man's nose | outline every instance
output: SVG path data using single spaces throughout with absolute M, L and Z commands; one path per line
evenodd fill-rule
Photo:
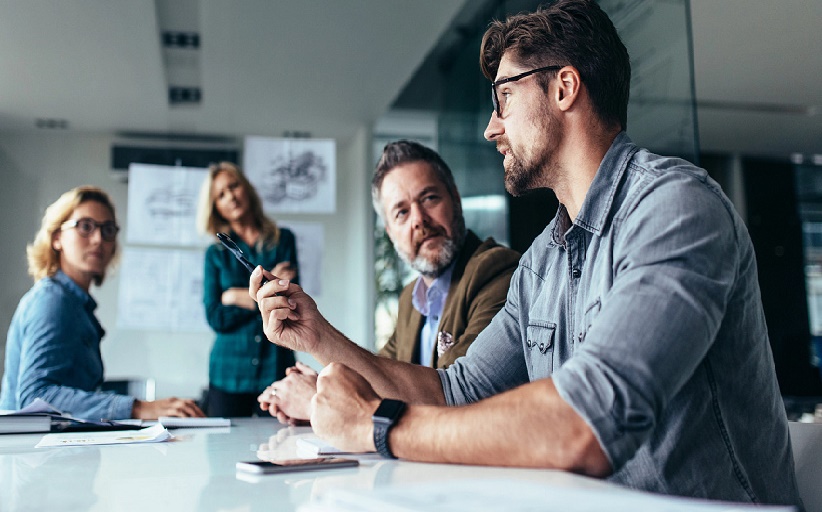
M 489 122 L 484 132 L 484 136 L 488 141 L 492 141 L 504 133 L 504 128 L 501 119 L 497 116 L 496 111 L 492 111 L 492 114 L 489 120 Z
M 423 227 L 428 225 L 429 219 L 427 212 L 417 204 L 413 204 L 411 208 L 411 217 L 412 227 L 415 229 L 419 229 Z

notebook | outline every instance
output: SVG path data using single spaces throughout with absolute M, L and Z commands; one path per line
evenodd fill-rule
M 31 413 L 33 414 L 6 414 L 0 415 L 0 434 L 17 433 L 44 432 L 49 432 L 51 429 L 51 416 L 47 414 Z

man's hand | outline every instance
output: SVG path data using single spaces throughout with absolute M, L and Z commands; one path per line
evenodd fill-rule
M 285 378 L 270 385 L 258 398 L 261 410 L 266 410 L 283 424 L 296 425 L 309 420 L 311 411 L 311 400 L 316 392 L 317 372 L 310 367 L 298 361 L 295 366 L 287 369 Z
M 343 364 L 331 363 L 320 372 L 317 381 L 317 392 L 312 399 L 311 425 L 317 435 L 338 448 L 356 452 L 374 450 L 372 416 L 379 405 L 380 399 L 371 386 L 363 377 Z
M 263 319 L 264 331 L 269 341 L 293 350 L 312 353 L 321 340 L 336 334 L 336 332 L 318 311 L 315 301 L 303 291 L 301 287 L 287 280 L 277 278 L 269 272 L 258 266 L 251 275 L 249 285 L 249 294 L 257 303 Z M 260 286 L 263 276 L 270 281 L 264 285 Z
M 172 397 L 164 399 L 152 401 L 135 400 L 132 409 L 132 418 L 145 419 L 156 419 L 162 416 L 187 417 L 205 417 L 205 415 L 197 405 L 195 400 Z

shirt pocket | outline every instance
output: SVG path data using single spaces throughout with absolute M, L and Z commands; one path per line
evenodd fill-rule
M 532 380 L 551 376 L 553 369 L 554 341 L 557 323 L 531 319 L 527 327 L 525 346 L 525 353 L 530 377 Z

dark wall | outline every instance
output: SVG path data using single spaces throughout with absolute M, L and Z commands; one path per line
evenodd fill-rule
M 810 364 L 810 331 L 807 305 L 801 223 L 798 212 L 793 167 L 789 162 L 748 158 L 742 159 L 747 211 L 747 223 L 756 253 L 763 304 L 778 377 L 782 394 L 799 396 L 822 395 L 822 386 L 818 370 Z
M 553 191 L 546 189 L 539 189 L 520 197 L 513 197 L 508 194 L 509 220 L 509 235 L 511 247 L 521 253 L 525 252 L 536 237 L 540 234 L 555 215 L 559 204 Z

